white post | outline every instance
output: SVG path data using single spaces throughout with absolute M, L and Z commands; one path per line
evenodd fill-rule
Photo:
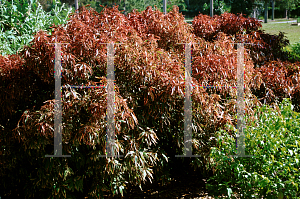
M 75 9 L 77 14 L 79 12 L 77 11 L 78 9 L 78 0 L 75 0 Z
M 164 14 L 167 14 L 167 0 L 163 0 L 163 10 Z

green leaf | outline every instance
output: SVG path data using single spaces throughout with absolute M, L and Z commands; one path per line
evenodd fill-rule
M 123 198 L 123 192 L 124 186 L 120 185 L 122 186 L 119 186 L 119 190 Z
M 231 188 L 227 188 L 227 193 L 228 197 L 231 197 L 232 191 L 232 189 Z
M 14 13 L 15 12 L 17 11 L 17 6 L 16 5 L 12 5 Z

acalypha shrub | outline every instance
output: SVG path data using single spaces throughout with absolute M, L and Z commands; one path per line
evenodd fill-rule
M 235 86 L 237 65 L 236 50 L 232 33 L 239 30 L 226 32 L 223 26 L 213 41 L 207 41 L 194 31 L 206 32 L 184 22 L 184 18 L 176 6 L 166 15 L 149 7 L 140 13 L 134 10 L 126 16 L 118 11 L 117 7 L 104 9 L 101 13 L 83 7 L 78 14 L 72 14 L 67 24 L 62 26 L 53 26 L 52 36 L 43 31 L 39 31 L 32 42 L 17 54 L 6 57 L 0 56 L 1 81 L 0 90 L 1 107 L 0 123 L 2 127 L 1 136 L 1 182 L 0 195 L 9 197 L 40 198 L 81 198 L 86 197 L 99 198 L 105 192 L 122 195 L 128 184 L 141 185 L 147 180 L 159 180 L 168 178 L 167 174 L 179 160 L 174 155 L 183 153 L 183 144 L 185 84 L 185 46 L 179 43 L 192 43 L 192 83 L 195 87 L 192 91 L 193 121 L 193 153 L 204 157 L 183 161 L 205 173 L 210 148 L 215 145 L 215 132 L 227 123 L 235 125 L 236 89 L 227 87 L 203 88 L 202 85 L 212 85 Z M 68 158 L 48 158 L 44 156 L 53 154 L 54 114 L 54 62 L 55 52 L 54 45 L 48 44 L 56 42 L 69 44 L 62 44 L 62 85 L 107 85 L 106 75 L 107 61 L 107 47 L 104 43 L 121 43 L 114 46 L 115 50 L 114 62 L 115 70 L 115 138 L 116 153 L 125 156 L 120 158 L 98 158 L 105 153 L 106 135 L 106 91 L 105 87 L 82 89 L 68 87 L 62 89 L 63 154 L 72 156 Z M 283 69 L 290 65 L 294 68 L 284 75 L 293 80 L 289 91 L 285 90 L 284 80 L 280 80 L 282 86 L 277 88 L 276 80 L 268 78 L 271 74 L 263 67 L 270 68 L 274 65 L 267 64 L 259 68 L 255 67 L 250 50 L 245 50 L 245 96 L 246 114 L 253 115 L 253 107 L 261 104 L 252 92 L 255 91 L 260 98 L 291 93 L 295 93 L 293 85 L 299 84 L 297 77 L 299 70 L 299 63 L 277 62 L 282 64 Z M 247 23 L 253 23 L 245 34 L 250 34 L 260 26 L 256 20 L 240 17 Z M 274 90 L 273 95 L 263 92 L 261 84 L 265 89 Z

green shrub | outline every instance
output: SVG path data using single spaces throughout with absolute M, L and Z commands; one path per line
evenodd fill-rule
M 224 130 L 218 131 L 218 147 L 214 147 L 210 155 L 212 164 L 210 165 L 214 172 L 214 176 L 209 179 L 207 189 L 216 195 L 226 194 L 231 195 L 232 191 L 239 195 L 240 198 L 260 197 L 272 198 L 276 198 L 283 193 L 286 198 L 294 198 L 300 194 L 299 189 L 300 177 L 299 173 L 300 145 L 300 114 L 293 111 L 293 106 L 287 98 L 281 104 L 274 109 L 266 106 L 261 107 L 252 118 L 246 118 L 251 125 L 245 129 L 245 154 L 256 156 L 254 157 L 242 157 L 228 158 L 235 154 L 236 146 L 235 138 L 231 136 Z M 228 129 L 235 129 L 231 125 Z
M 59 1 L 55 1 L 53 8 L 50 12 L 45 12 L 40 4 L 35 0 L 30 1 L 29 5 L 27 1 L 18 0 L 13 2 L 4 1 L 0 6 L 0 30 L 1 28 L 0 37 L 0 53 L 3 55 L 14 54 L 20 50 L 24 45 L 28 45 L 30 41 L 34 38 L 34 34 L 40 30 L 49 30 L 51 34 L 50 28 L 53 24 L 57 25 L 60 24 L 64 24 L 67 22 L 69 14 L 71 13 L 71 9 L 66 9 Z
M 292 53 L 291 53 L 293 57 L 294 57 L 299 60 L 300 60 L 300 40 L 299 42 L 293 45 L 292 48 Z

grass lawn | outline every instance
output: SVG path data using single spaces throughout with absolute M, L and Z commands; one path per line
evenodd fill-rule
M 300 42 L 300 26 L 292 26 L 291 23 L 275 23 L 271 21 L 267 23 L 262 23 L 262 30 L 265 30 L 266 33 L 273 34 L 279 34 L 280 31 L 286 33 L 285 35 L 289 40 L 291 45 L 296 44 L 294 43 Z M 275 21 L 281 21 L 279 20 L 281 19 L 277 20 Z M 292 20 L 291 18 L 290 20 Z

